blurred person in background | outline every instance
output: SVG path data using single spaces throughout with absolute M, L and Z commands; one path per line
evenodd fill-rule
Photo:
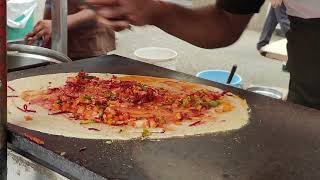
M 99 56 L 107 54 L 107 52 L 111 51 L 115 49 L 115 34 L 113 30 L 109 28 L 105 25 L 98 22 L 96 12 L 90 9 L 86 9 L 82 7 L 78 0 L 68 0 L 68 15 L 67 19 L 68 31 L 68 56 L 73 60 L 75 60 Z M 32 44 L 40 38 L 44 39 L 43 40 L 43 46 L 47 48 L 51 47 L 52 22 L 51 19 L 51 0 L 46 0 L 45 7 L 44 16 L 43 20 L 37 22 L 33 29 L 30 33 L 26 35 L 26 39 Z
M 259 40 L 257 44 L 257 50 L 260 51 L 260 49 L 269 43 L 274 32 L 278 24 L 280 25 L 281 32 L 284 37 L 288 31 L 290 27 L 290 23 L 288 17 L 286 13 L 286 8 L 283 2 L 282 1 L 275 0 L 271 0 L 271 6 L 269 11 L 260 36 Z

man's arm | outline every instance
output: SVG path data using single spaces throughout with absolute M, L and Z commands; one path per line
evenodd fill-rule
M 215 48 L 228 46 L 236 41 L 240 36 L 246 27 L 253 13 L 245 14 L 232 14 L 227 12 L 216 6 L 212 6 L 196 9 L 192 9 L 180 6 L 172 3 L 168 3 L 156 0 L 87 0 L 87 3 L 99 7 L 98 13 L 109 21 L 109 26 L 114 27 L 118 27 L 122 25 L 127 26 L 129 24 L 124 24 L 123 17 L 127 17 L 127 22 L 136 25 L 144 25 L 151 24 L 160 28 L 168 33 L 197 46 L 205 48 Z M 225 1 L 221 0 L 218 0 L 218 4 L 226 5 Z M 240 5 L 241 10 L 246 10 L 246 6 L 242 6 Z M 234 2 L 238 5 L 237 0 L 233 1 L 229 1 L 227 3 Z M 251 0 L 246 0 L 248 4 Z
M 74 14 L 68 15 L 67 20 L 68 29 L 75 29 L 87 26 L 90 26 L 96 23 L 97 21 L 97 16 L 95 11 L 90 9 L 84 9 Z
M 44 41 L 43 45 L 45 46 L 43 47 L 49 47 L 49 43 L 51 38 L 52 32 L 51 10 L 51 1 L 47 0 L 45 9 L 44 14 L 44 18 L 36 24 L 31 32 L 27 34 L 25 38 L 29 40 L 28 44 L 33 44 L 36 40 L 42 37 Z M 84 9 L 74 14 L 72 14 L 67 16 L 67 20 L 68 30 L 81 28 L 86 26 L 90 26 L 97 22 L 96 12 L 94 10 L 88 9 Z
M 194 10 L 183 7 L 173 4 L 163 4 L 161 10 L 162 9 L 152 23 L 158 27 L 171 34 L 190 43 L 203 48 L 216 48 L 223 47 L 227 46 L 236 42 L 243 32 L 252 16 L 253 15 L 237 15 L 229 13 L 221 9 L 216 6 L 210 6 Z

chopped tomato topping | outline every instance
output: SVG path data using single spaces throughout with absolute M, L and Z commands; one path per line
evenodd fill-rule
M 25 115 L 27 116 L 24 116 L 25 121 L 29 121 L 33 120 L 33 117 L 29 115 Z
M 229 104 L 221 102 L 221 98 L 225 95 L 221 92 L 205 90 L 199 90 L 192 92 L 181 93 L 167 90 L 162 88 L 158 88 L 134 81 L 119 80 L 115 75 L 109 80 L 104 80 L 97 77 L 91 76 L 84 72 L 80 72 L 76 77 L 68 77 L 65 85 L 61 87 L 48 89 L 42 99 L 34 99 L 33 103 L 48 107 L 53 113 L 49 113 L 52 115 L 64 113 L 70 113 L 74 119 L 81 120 L 79 124 L 102 123 L 114 126 L 128 126 L 146 128 L 154 128 L 158 127 L 163 128 L 168 124 L 181 124 L 181 122 L 197 117 L 204 116 L 209 109 L 219 109 L 223 112 L 231 111 L 233 107 Z M 27 108 L 21 110 L 29 110 Z
M 45 144 L 43 140 L 42 142 L 42 140 L 38 138 L 33 136 L 33 135 L 26 133 L 23 135 L 30 140 L 40 145 L 44 145 Z

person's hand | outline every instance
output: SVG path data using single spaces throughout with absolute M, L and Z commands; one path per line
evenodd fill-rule
M 275 8 L 280 7 L 283 1 L 284 0 L 271 0 L 271 4 L 273 8 Z
M 155 19 L 156 14 L 159 12 L 160 2 L 153 0 L 87 0 L 86 2 L 91 6 L 95 7 L 99 16 L 103 17 L 104 19 L 99 18 L 99 22 L 103 22 L 111 27 L 116 30 L 120 30 L 125 29 L 130 27 L 130 24 L 141 26 L 149 24 L 152 24 Z
M 52 32 L 52 25 L 51 20 L 41 20 L 36 24 L 31 32 L 26 35 L 25 39 L 27 40 L 29 45 L 32 44 L 40 38 L 43 38 L 43 45 L 44 47 L 48 47 L 51 38 Z

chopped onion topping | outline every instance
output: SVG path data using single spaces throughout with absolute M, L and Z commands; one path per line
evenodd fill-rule
M 23 112 L 28 112 L 37 113 L 35 112 L 37 111 L 28 109 L 28 105 L 26 104 L 24 104 L 23 107 L 23 109 L 19 107 L 16 108 L 20 110 Z

